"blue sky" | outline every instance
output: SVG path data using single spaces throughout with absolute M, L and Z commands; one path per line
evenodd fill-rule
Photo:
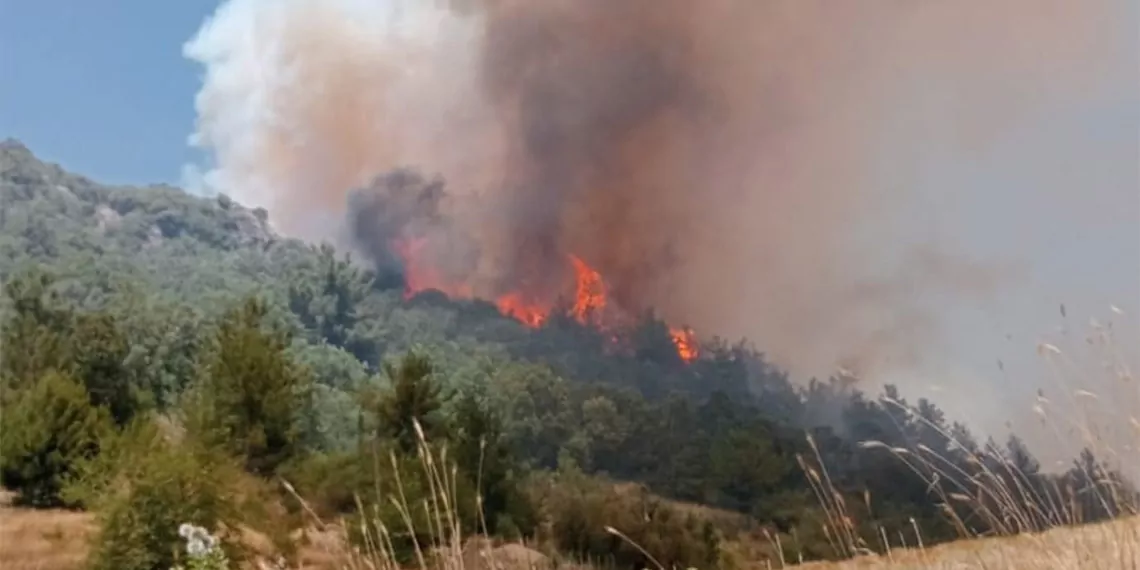
M 0 97 L 0 138 L 16 137 L 40 156 L 100 181 L 114 183 L 178 182 L 183 164 L 198 161 L 198 155 L 185 143 L 194 126 L 194 96 L 200 84 L 200 68 L 182 57 L 182 45 L 219 4 L 213 0 L 116 0 L 110 3 L 87 0 L 37 0 L 25 2 L 5 1 L 0 9 L 0 77 L 4 77 Z

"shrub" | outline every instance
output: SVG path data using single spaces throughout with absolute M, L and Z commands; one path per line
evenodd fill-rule
M 454 467 L 453 461 L 446 452 L 421 440 L 419 456 L 412 456 L 398 452 L 398 444 L 390 446 L 379 443 L 353 454 L 315 455 L 285 470 L 286 475 L 293 477 L 296 491 L 320 518 L 341 515 L 346 518 L 349 540 L 364 551 L 381 545 L 386 551 L 385 556 L 402 563 L 414 561 L 416 553 L 445 545 L 479 528 L 478 500 L 473 484 Z
M 94 538 L 88 565 L 94 570 L 167 570 L 180 560 L 178 527 L 187 522 L 217 531 L 223 548 L 233 557 L 242 557 L 234 536 L 241 519 L 243 504 L 240 489 L 241 469 L 220 454 L 190 443 L 178 445 L 172 442 L 155 422 L 141 419 L 105 441 L 103 454 L 80 466 L 81 479 L 67 489 L 67 494 L 80 497 L 95 510 L 100 529 Z
M 77 506 L 80 502 L 61 498 L 61 491 L 79 463 L 98 454 L 100 435 L 108 429 L 110 422 L 106 411 L 91 406 L 85 388 L 70 377 L 50 371 L 32 386 L 20 392 L 5 410 L 0 420 L 0 479 L 6 487 L 19 491 L 21 502 L 35 506 Z
M 445 443 L 433 444 L 418 436 L 415 454 L 403 453 L 398 440 L 384 441 L 373 440 L 353 453 L 315 454 L 285 465 L 281 473 L 290 483 L 296 498 L 303 497 L 307 511 L 321 519 L 342 518 L 347 521 L 346 529 L 350 543 L 366 552 L 382 549 L 382 558 L 406 564 L 431 549 L 450 545 L 464 536 L 479 532 L 485 527 L 480 518 L 480 500 L 473 481 L 456 466 L 454 456 Z
M 531 491 L 541 503 L 546 520 L 546 538 L 560 551 L 624 568 L 640 569 L 661 566 L 666 568 L 715 567 L 719 558 L 720 539 L 712 523 L 652 495 L 642 488 L 626 486 L 620 488 L 604 482 L 594 481 L 573 473 L 561 473 L 532 484 Z
M 353 513 L 357 508 L 357 499 L 360 494 L 368 494 L 373 488 L 372 460 L 362 458 L 357 452 L 335 452 L 331 453 L 314 453 L 290 462 L 281 468 L 282 477 L 291 484 L 304 499 L 307 505 L 320 519 L 330 519 Z

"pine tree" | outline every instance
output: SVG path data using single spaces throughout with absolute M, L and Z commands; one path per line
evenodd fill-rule
M 207 357 L 203 377 L 198 381 L 189 404 L 188 422 L 193 430 L 209 441 L 229 450 L 233 455 L 242 458 L 248 471 L 264 476 L 272 473 L 284 462 L 300 452 L 299 418 L 304 409 L 311 383 L 306 371 L 288 356 L 289 335 L 280 330 L 269 330 L 265 324 L 268 308 L 262 301 L 251 298 L 240 307 L 227 313 L 217 328 L 213 353 Z
M 439 413 L 444 403 L 441 386 L 432 379 L 433 367 L 429 358 L 415 352 L 409 352 L 396 367 L 386 362 L 385 371 L 391 382 L 391 389 L 380 397 L 373 407 L 376 415 L 380 434 L 392 438 L 404 453 L 412 454 L 417 449 L 418 441 L 415 425 L 417 421 L 427 438 L 442 434 L 443 420 Z
M 110 425 L 106 411 L 92 406 L 82 385 L 73 379 L 57 372 L 49 372 L 31 387 L 20 392 L 14 401 L 5 407 L 0 423 L 0 475 L 3 485 L 19 491 L 22 502 L 36 506 L 59 506 L 69 504 L 59 494 L 78 463 L 98 453 L 100 438 Z
M 480 497 L 489 532 L 496 532 L 503 516 L 516 501 L 515 488 L 512 478 L 515 466 L 513 458 L 504 438 L 502 419 L 488 407 L 485 396 L 472 389 L 462 394 L 454 406 L 452 435 L 454 440 L 455 457 L 459 469 L 465 473 L 475 485 Z

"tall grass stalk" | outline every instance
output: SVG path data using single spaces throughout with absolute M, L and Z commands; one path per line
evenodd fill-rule
M 860 446 L 869 452 L 886 451 L 927 484 L 929 492 L 961 538 L 966 540 L 984 537 L 961 516 L 964 511 L 990 529 L 985 535 L 998 537 L 1037 536 L 1090 522 L 1089 500 L 1114 522 L 1140 515 L 1140 494 L 1111 472 L 1140 466 L 1140 392 L 1127 359 L 1130 354 L 1117 344 L 1112 326 L 1092 322 L 1093 333 L 1085 340 L 1102 366 L 1081 365 L 1077 358 L 1052 343 L 1041 343 L 1037 351 L 1049 373 L 1052 388 L 1063 395 L 1066 406 L 1056 406 L 1040 391 L 1032 409 L 1060 449 L 1072 449 L 1074 444 L 1098 460 L 1094 465 L 1079 459 L 1070 468 L 1082 474 L 1085 488 L 1072 488 L 1072 480 L 1023 472 L 1006 451 L 989 442 L 974 450 L 948 430 L 922 416 L 916 408 L 885 396 L 881 402 L 944 438 L 953 457 L 919 442 L 909 447 L 893 447 L 879 441 L 863 441 Z M 834 487 L 815 442 L 809 433 L 807 440 L 813 452 L 812 462 L 799 456 L 799 463 L 826 518 L 826 534 L 837 556 L 848 559 L 870 553 L 869 544 L 875 543 L 875 554 L 895 561 L 897 548 L 916 548 L 921 554 L 927 550 L 918 523 L 909 520 L 916 539 L 910 546 L 899 528 L 897 544 L 892 544 L 887 529 L 877 525 L 871 542 L 858 536 L 860 526 L 852 522 L 841 492 Z M 1127 563 L 1126 568 L 1140 568 L 1140 526 L 1127 523 L 1096 526 L 1112 536 L 1108 543 L 1117 550 L 1114 558 Z M 1105 547 L 1088 543 L 1096 532 L 1073 531 L 1068 534 L 1068 552 L 1087 552 Z M 1042 548 L 1036 555 L 1062 565 L 1068 560 L 1064 553 L 1049 558 L 1050 548 Z M 1105 390 L 1110 397 L 1101 397 L 1096 390 Z M 1097 376 L 1092 371 L 1099 368 L 1107 373 Z M 1098 418 L 1110 419 L 1107 428 Z M 872 512 L 869 498 L 866 512 Z

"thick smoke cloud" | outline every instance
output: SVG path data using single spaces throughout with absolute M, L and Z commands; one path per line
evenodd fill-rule
M 341 0 L 229 0 L 185 48 L 206 70 L 195 143 L 212 151 L 217 165 L 205 181 L 243 201 L 267 207 L 280 230 L 305 237 L 341 237 L 351 227 L 355 244 L 379 257 L 390 255 L 393 237 L 426 239 L 432 269 L 465 282 L 473 294 L 491 297 L 516 288 L 537 297 L 556 295 L 567 280 L 565 254 L 574 253 L 598 269 L 613 289 L 614 299 L 630 311 L 653 307 L 673 322 L 690 324 L 706 334 L 749 338 L 784 364 L 807 373 L 827 373 L 835 364 L 866 370 L 916 363 L 937 339 L 941 324 L 927 304 L 981 299 L 1019 277 L 1017 269 L 987 267 L 962 258 L 913 215 L 922 205 L 907 185 L 906 149 L 915 145 L 979 149 L 999 133 L 1101 87 L 1106 73 L 1105 55 L 1127 49 L 1110 33 L 1119 6 L 1112 0 L 986 0 L 953 2 L 784 0 L 472 0 L 460 3 Z M 349 201 L 350 193 L 401 167 L 446 180 L 447 196 L 433 202 L 430 224 L 413 216 L 395 221 L 385 201 Z M 953 127 L 930 134 L 907 124 L 907 102 L 923 92 Z
M 357 245 L 374 263 L 382 286 L 392 287 L 402 285 L 406 277 L 398 246 L 410 236 L 440 236 L 449 226 L 441 217 L 440 208 L 444 187 L 441 180 L 426 180 L 416 172 L 400 169 L 378 176 L 368 185 L 349 196 L 348 207 L 348 229 Z

